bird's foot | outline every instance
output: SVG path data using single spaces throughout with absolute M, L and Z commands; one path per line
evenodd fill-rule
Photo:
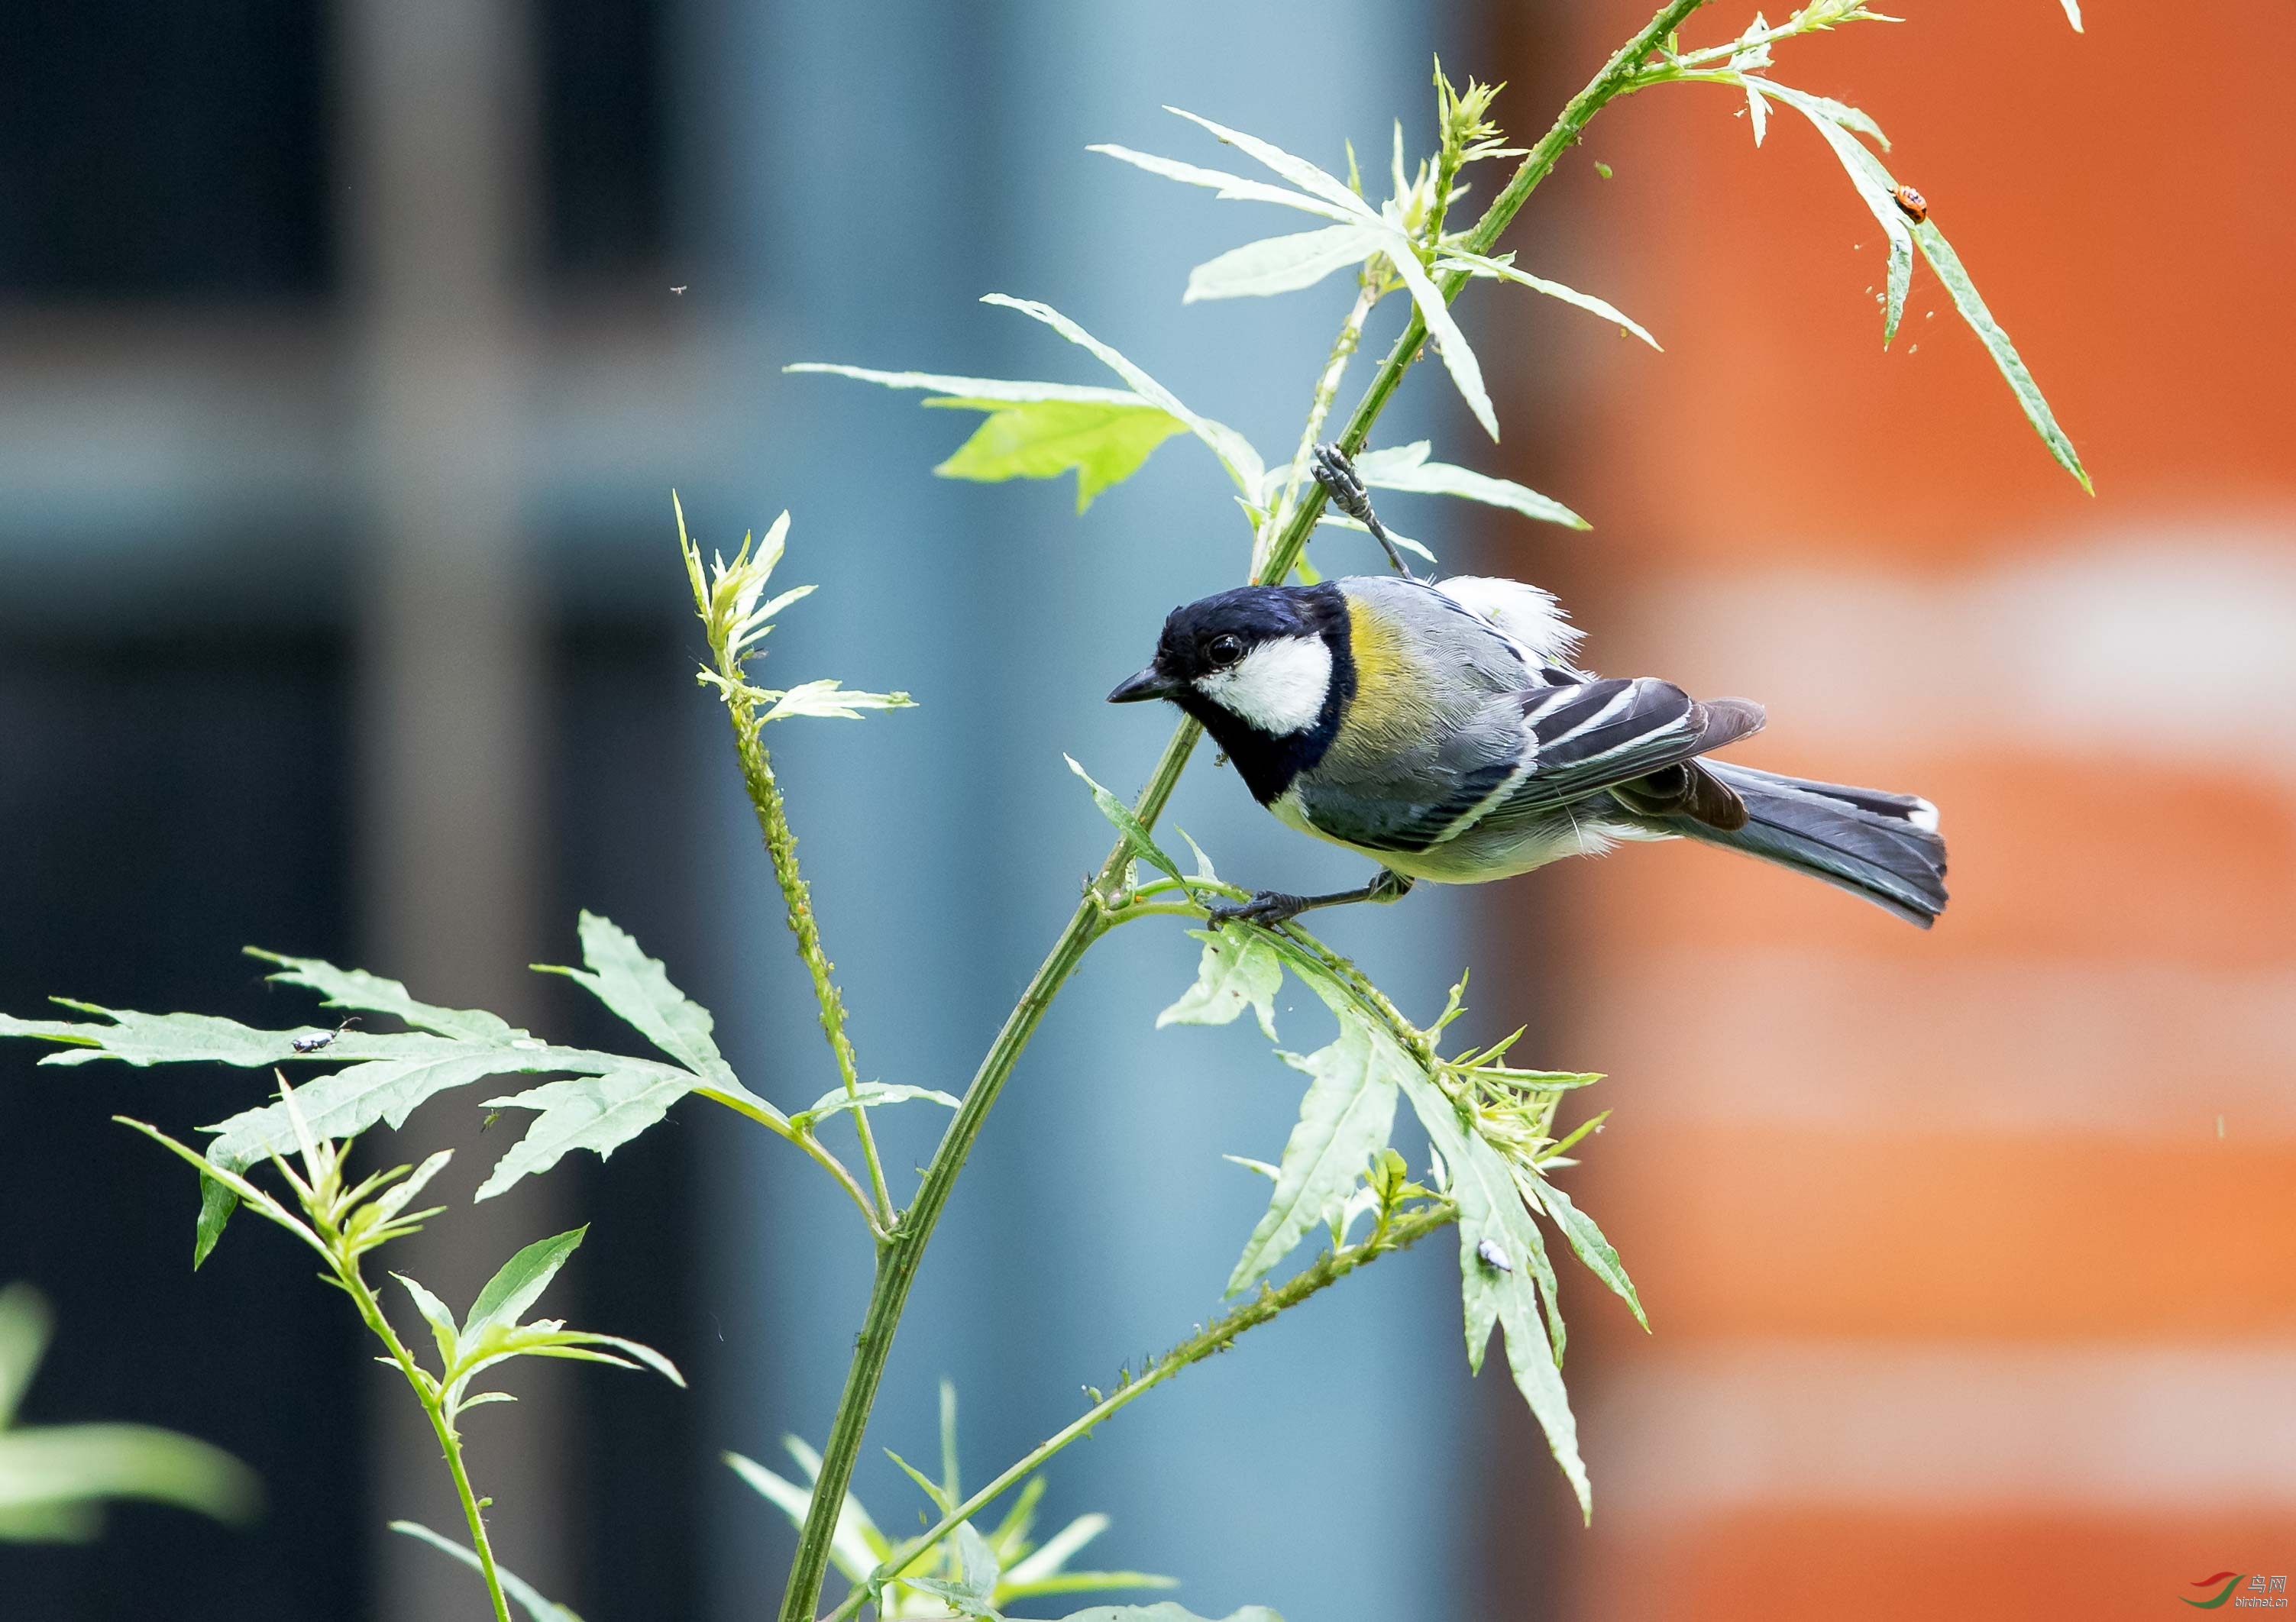
M 1311 470 L 1318 483 L 1324 487 L 1334 505 L 1346 514 L 1360 522 L 1369 522 L 1372 510 L 1365 486 L 1350 460 L 1336 443 L 1326 442 L 1315 446 L 1311 453 Z
M 1214 930 L 1231 922 L 1243 922 L 1275 929 L 1295 919 L 1311 905 L 1308 897 L 1279 892 L 1263 890 L 1255 894 L 1250 901 L 1240 903 L 1215 903 L 1207 907 L 1207 920 Z

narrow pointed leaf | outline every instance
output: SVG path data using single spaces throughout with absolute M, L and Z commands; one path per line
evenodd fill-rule
M 1062 1570 L 1069 1560 L 1104 1531 L 1111 1522 L 1106 1515 L 1095 1512 L 1078 1516 L 1029 1554 L 1013 1564 L 1004 1576 L 1007 1584 L 1029 1585 L 1047 1580 Z
M 82 1541 L 101 1530 L 101 1505 L 109 1500 L 129 1499 L 171 1504 L 237 1525 L 252 1520 L 263 1502 L 260 1480 L 244 1463 L 214 1446 L 173 1431 L 129 1423 L 21 1427 L 0 1433 L 0 1539 Z
M 579 1616 L 570 1608 L 551 1601 L 497 1561 L 495 1573 L 504 1595 L 524 1610 L 532 1622 L 583 1622 Z M 396 1520 L 390 1523 L 390 1529 L 427 1544 L 484 1577 L 484 1565 L 472 1551 L 415 1522 Z
M 1183 422 L 1216 455 L 1241 490 L 1249 496 L 1259 488 L 1265 472 L 1264 460 L 1242 435 L 1225 425 L 1194 414 L 1158 381 L 1115 349 L 1095 338 L 1072 320 L 1044 303 L 989 293 L 981 301 L 1019 311 L 1048 325 L 1072 342 L 1088 349 L 1125 380 L 1138 394 Z
M 849 1494 L 832 1534 L 831 1554 L 841 1575 L 855 1585 L 865 1582 L 882 1558 L 883 1551 L 873 1547 L 863 1528 L 874 1529 L 855 1499 Z M 784 1512 L 793 1527 L 801 1528 L 810 1509 L 811 1491 L 790 1481 L 743 1454 L 730 1452 L 722 1456 L 742 1479 Z
M 1387 233 L 1367 225 L 1335 225 L 1315 231 L 1263 239 L 1230 250 L 1192 269 L 1184 303 L 1243 297 L 1271 296 L 1306 289 L 1341 269 L 1357 265 L 1386 248 Z
M 945 1514 L 953 1507 L 953 1502 L 943 1489 L 942 1486 L 909 1463 L 898 1454 L 889 1448 L 884 1450 L 888 1458 L 923 1491 L 938 1509 Z
M 1064 757 L 1071 772 L 1087 785 L 1100 811 L 1119 830 L 1138 856 L 1177 881 L 1183 878 L 1176 865 L 1128 806 L 1092 778 L 1072 757 Z
M 1398 233 L 1398 250 L 1390 258 L 1408 287 L 1431 340 L 1435 342 L 1448 374 L 1476 419 L 1494 441 L 1499 438 L 1496 417 L 1484 384 L 1479 363 L 1456 322 L 1439 286 L 1431 280 L 1415 253 Z
M 1539 1201 L 1588 1270 L 1630 1307 L 1638 1323 L 1648 1331 L 1648 1321 L 1635 1288 L 1617 1252 L 1592 1218 L 1578 1209 L 1557 1186 L 1541 1177 L 1530 1183 Z
M 1893 340 L 1900 322 L 1910 283 L 1913 239 L 1907 222 L 1893 197 L 1894 184 L 1877 159 L 1851 135 L 1836 115 L 1841 106 L 1784 86 L 1765 83 L 1766 91 L 1801 112 L 1835 153 L 1857 193 L 1882 229 L 1888 243 L 1884 331 L 1884 346 Z
M 882 693 L 844 688 L 838 678 L 824 678 L 803 684 L 777 694 L 770 707 L 759 717 L 760 724 L 798 717 L 837 718 L 859 718 L 862 712 L 914 707 L 914 700 L 905 692 Z
M 841 1087 L 828 1092 L 802 1112 L 802 1118 L 815 1123 L 852 1107 L 872 1108 L 919 1099 L 955 1110 L 962 1101 L 946 1092 L 906 1084 L 891 1084 L 873 1081 L 859 1083 L 851 1095 Z
M 1407 493 L 1444 495 L 1505 508 L 1532 519 L 1583 530 L 1592 528 L 1585 519 L 1561 503 L 1513 481 L 1486 475 L 1456 465 L 1427 460 L 1428 442 L 1417 440 L 1407 446 L 1368 454 L 1357 459 L 1357 471 L 1368 486 Z
M 1275 172 L 1292 185 L 1334 207 L 1375 224 L 1378 217 L 1367 203 L 1344 183 L 1316 166 L 1264 141 L 1174 106 L 1165 110 L 1197 125 L 1225 143 L 1233 145 Z
M 2012 389 L 2020 406 L 2054 460 L 2078 480 L 2085 491 L 2094 495 L 2094 487 L 2072 445 L 2007 335 L 1982 300 L 1953 248 L 1932 221 L 1923 221 L 1913 233 L 1927 261 L 1948 290 L 1959 313 L 1981 341 Z
M 463 1335 L 472 1339 L 492 1328 L 515 1325 L 533 1305 L 586 1236 L 586 1225 L 525 1246 L 499 1269 L 475 1299 L 463 1325 Z
M 1097 1606 L 1070 1614 L 1060 1622 L 1212 1622 L 1173 1602 L 1164 1602 L 1148 1605 Z M 1283 1618 L 1270 1608 L 1253 1605 L 1241 1608 L 1218 1622 L 1283 1622 Z
M 1507 259 L 1495 258 L 1447 245 L 1439 255 L 1438 269 L 1461 267 L 1476 275 L 1520 284 L 1595 315 L 1633 333 L 1654 349 L 1663 349 L 1648 330 L 1605 300 L 1519 269 Z
M 1360 209 L 1337 205 L 1292 189 L 1140 152 L 1114 143 L 1096 143 L 1086 150 L 1111 157 L 1160 176 L 1214 190 L 1221 199 L 1267 202 L 1298 209 L 1343 223 L 1354 223 L 1362 217 Z
M 1140 406 L 1150 403 L 1128 389 L 1024 381 L 1000 380 L 909 372 L 887 372 L 838 364 L 799 363 L 783 367 L 785 373 L 833 374 L 897 389 L 926 390 L 947 398 L 925 402 L 929 405 L 962 405 L 983 410 L 1000 405 L 1043 402 Z

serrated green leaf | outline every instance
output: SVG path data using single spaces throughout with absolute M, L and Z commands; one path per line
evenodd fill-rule
M 102 1059 L 114 1059 L 139 1068 L 167 1062 L 215 1062 L 242 1068 L 268 1067 L 298 1060 L 292 1043 L 299 1032 L 259 1030 L 221 1017 L 181 1012 L 156 1015 L 57 998 L 58 1004 L 103 1016 L 110 1024 L 11 1020 L 0 1024 L 0 1036 L 22 1036 L 69 1044 L 65 1051 L 45 1054 L 39 1062 L 72 1067 Z
M 1251 1233 L 1226 1287 L 1230 1295 L 1249 1288 L 1281 1261 L 1312 1228 L 1327 1220 L 1344 1203 L 1370 1158 L 1387 1144 L 1392 1129 L 1399 1071 L 1416 1069 L 1387 1036 L 1359 1017 L 1342 1016 L 1340 1036 L 1333 1044 L 1306 1058 L 1284 1053 L 1285 1061 L 1314 1078 L 1300 1102 L 1300 1115 L 1284 1149 L 1270 1204 Z
M 607 1159 L 613 1151 L 663 1118 L 669 1108 L 695 1088 L 696 1077 L 674 1067 L 630 1063 L 627 1069 L 549 1084 L 513 1095 L 486 1100 L 488 1109 L 524 1109 L 539 1112 L 523 1136 L 500 1160 L 473 1197 L 482 1200 L 501 1193 L 524 1176 L 546 1172 L 570 1151 L 588 1150 Z
M 1242 491 L 1250 496 L 1259 489 L 1266 473 L 1264 460 L 1238 431 L 1189 410 L 1173 393 L 1114 348 L 1099 340 L 1070 318 L 1041 302 L 993 293 L 983 296 L 982 302 L 1018 311 L 1050 326 L 1069 340 L 1087 349 L 1119 374 L 1140 396 L 1182 422 L 1213 452 Z
M 1337 225 L 1313 231 L 1262 239 L 1229 250 L 1192 269 L 1183 303 L 1243 297 L 1272 296 L 1310 287 L 1338 270 L 1363 263 L 1388 246 L 1388 233 L 1364 225 Z
M 487 1011 L 451 1009 L 415 1001 L 401 983 L 355 969 L 344 970 L 321 960 L 291 957 L 250 947 L 245 954 L 283 966 L 281 971 L 266 977 L 271 983 L 298 986 L 321 993 L 324 1006 L 390 1014 L 413 1027 L 444 1036 L 505 1044 L 528 1035 Z
M 497 1270 L 473 1302 L 463 1326 L 463 1336 L 473 1339 L 489 1329 L 515 1325 L 532 1306 L 586 1235 L 586 1225 L 539 1241 L 523 1248 Z
M 1095 780 L 1072 757 L 1063 756 L 1071 772 L 1087 785 L 1100 811 L 1119 831 L 1137 855 L 1176 881 L 1183 878 L 1174 862 L 1160 848 L 1128 807 Z
M 495 1571 L 504 1595 L 527 1612 L 531 1622 L 582 1622 L 582 1618 L 570 1608 L 549 1600 L 497 1561 Z M 389 1523 L 392 1530 L 427 1544 L 482 1575 L 485 1568 L 474 1552 L 415 1522 L 396 1520 Z
M 1188 933 L 1204 943 L 1195 981 L 1182 997 L 1159 1013 L 1155 1025 L 1160 1028 L 1170 1024 L 1223 1025 L 1232 1023 L 1248 1005 L 1253 1010 L 1263 1034 L 1273 1042 L 1277 1035 L 1274 1019 L 1274 1001 L 1282 986 L 1283 961 L 1259 932 L 1245 927 L 1219 930 L 1192 930 Z
M 1470 1365 L 1479 1372 L 1494 1323 L 1503 1329 L 1511 1371 L 1585 1512 L 1591 1515 L 1590 1488 L 1578 1446 L 1576 1427 L 1549 1331 L 1540 1319 L 1535 1272 L 1545 1264 L 1544 1246 L 1504 1159 L 1480 1135 L 1463 1127 L 1456 1106 L 1415 1066 L 1398 1078 L 1432 1144 L 1449 1167 L 1449 1193 L 1457 1205 L 1463 1306 Z M 1484 1262 L 1479 1249 L 1486 1240 L 1503 1249 L 1513 1266 L 1505 1272 Z
M 1578 1209 L 1560 1189 L 1542 1177 L 1529 1180 L 1537 1198 L 1588 1270 L 1630 1307 L 1639 1323 L 1648 1331 L 1649 1324 L 1637 1293 L 1617 1252 L 1592 1218 Z
M 1437 269 L 1464 268 L 1473 276 L 1502 280 L 1522 285 L 1594 315 L 1627 330 L 1652 348 L 1662 351 L 1662 348 L 1646 329 L 1603 299 L 1516 268 L 1511 256 L 1488 257 L 1447 245 L 1439 250 Z
M 927 406 L 986 410 L 990 414 L 957 451 L 933 470 L 939 476 L 993 483 L 1015 478 L 1049 479 L 1074 470 L 1078 476 L 1077 511 L 1083 513 L 1099 493 L 1131 477 L 1166 438 L 1189 430 L 1187 424 L 1166 410 L 1135 397 L 1118 402 L 1046 401 L 1008 404 L 980 397 L 930 399 Z
M 714 1020 L 709 1012 L 670 984 L 664 963 L 645 954 L 632 937 L 608 920 L 585 911 L 579 914 L 578 932 L 587 971 L 553 970 L 582 985 L 652 1044 L 696 1075 L 722 1085 L 739 1085 L 714 1042 Z
M 2007 335 L 1989 312 L 1956 253 L 1933 220 L 1925 221 L 1913 230 L 1914 238 L 1966 323 L 1976 334 L 2012 389 L 2022 411 L 2054 459 L 2092 496 L 2095 488 L 2074 448 Z

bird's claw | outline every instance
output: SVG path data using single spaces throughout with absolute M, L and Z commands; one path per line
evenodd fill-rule
M 1361 523 L 1370 521 L 1371 508 L 1366 487 L 1350 460 L 1336 443 L 1327 442 L 1315 446 L 1311 454 L 1311 469 L 1317 482 L 1324 487 L 1334 505 L 1348 516 Z
M 1274 929 L 1292 921 L 1307 909 L 1304 897 L 1273 891 L 1259 891 L 1245 903 L 1215 903 L 1207 907 L 1207 921 L 1215 931 L 1230 922 L 1243 922 Z

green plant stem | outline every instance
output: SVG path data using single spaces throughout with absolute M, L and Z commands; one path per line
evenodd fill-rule
M 827 1569 L 832 1538 L 860 1449 L 890 1346 L 925 1249 L 987 1115 L 1054 998 L 1106 923 L 1104 915 L 1134 853 L 1119 842 L 1010 1014 L 978 1070 L 922 1178 L 914 1201 L 879 1254 L 868 1307 L 830 1432 L 780 1609 L 779 1622 L 812 1622 Z M 1594 115 L 1630 80 L 1643 58 L 1706 0 L 1669 0 L 1568 104 L 1464 241 L 1472 252 L 1486 252 Z M 1425 324 L 1416 310 L 1351 415 L 1340 443 L 1350 455 L 1359 448 L 1425 340 Z M 1184 719 L 1168 741 L 1133 810 L 1144 826 L 1152 826 L 1167 805 L 1202 732 L 1198 723 Z M 1325 500 L 1321 485 L 1309 486 L 1256 577 L 1260 584 L 1279 583 L 1290 575 L 1319 518 Z M 1461 271 L 1438 283 L 1450 299 L 1468 279 Z
M 1271 1320 L 1382 1255 L 1399 1250 L 1456 1220 L 1456 1207 L 1445 1200 L 1403 1215 L 1358 1244 L 1327 1252 L 1280 1288 L 1266 1290 L 1159 1356 L 1137 1376 L 1032 1449 L 922 1534 L 903 1543 L 872 1574 L 883 1582 L 898 1577 L 956 1528 L 1025 1479 L 1054 1454 L 1089 1434 L 1102 1421 L 1193 1364 L 1229 1348 L 1241 1334 Z M 845 1622 L 867 1601 L 868 1588 L 858 1585 L 824 1622 Z
M 480 1502 L 468 1477 L 458 1432 L 445 1408 L 443 1392 L 437 1390 L 390 1324 L 378 1300 L 353 1260 L 333 1256 L 336 1274 L 371 1331 L 383 1343 L 416 1396 L 439 1439 L 472 1538 L 472 1544 L 497 1622 L 511 1622 L 509 1608 L 499 1577 Z
M 1566 106 L 1550 130 L 1530 149 L 1500 193 L 1460 243 L 1470 251 L 1487 256 L 1529 196 L 1606 102 L 1633 86 L 1640 62 L 1706 0 L 1669 0 Z M 1423 315 L 1414 307 L 1401 335 L 1383 359 L 1338 441 L 1349 456 L 1361 450 L 1374 424 L 1428 339 Z M 1308 489 L 1302 505 L 1268 554 L 1255 580 L 1260 584 L 1278 584 L 1290 575 L 1318 520 L 1326 497 L 1319 484 Z M 1464 270 L 1439 274 L 1437 283 L 1447 301 L 1455 297 L 1470 277 Z
M 789 1121 L 776 1111 L 760 1108 L 756 1101 L 706 1085 L 695 1089 L 700 1095 L 707 1097 L 763 1126 L 798 1147 L 832 1176 L 852 1200 L 878 1241 L 887 1237 L 889 1230 L 882 1225 L 868 1196 L 844 1165 L 810 1130 L 794 1130 Z
M 1286 520 L 1305 479 L 1311 454 L 1326 422 L 1349 361 L 1359 348 L 1363 329 L 1374 307 L 1383 295 L 1389 274 L 1384 258 L 1377 258 L 1360 274 L 1358 297 L 1341 326 L 1317 384 L 1307 422 L 1291 464 L 1284 489 L 1265 526 L 1270 534 Z M 1264 560 L 1256 554 L 1251 563 L 1256 572 Z M 1259 536 L 1255 536 L 1255 553 L 1259 549 Z
M 873 1198 L 873 1230 L 881 1246 L 895 1224 L 895 1214 L 866 1110 L 859 1102 L 856 1057 L 845 1030 L 846 1011 L 823 946 L 807 882 L 799 865 L 794 836 L 751 704 L 729 703 L 742 775 L 783 899 L 788 924 L 813 984 L 820 1022 L 848 1095 L 855 1100 L 851 1110 Z M 737 684 L 741 676 L 737 668 L 726 674 Z

